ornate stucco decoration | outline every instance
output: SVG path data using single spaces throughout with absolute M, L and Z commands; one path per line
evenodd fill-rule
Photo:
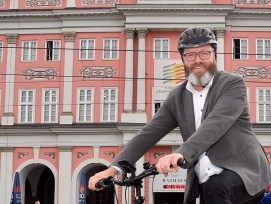
M 54 160 L 56 159 L 56 155 L 55 152 L 46 152 L 44 153 L 47 157 L 48 156 Z
M 7 37 L 8 44 L 16 44 L 17 43 L 18 35 L 19 34 L 13 33 L 10 33 L 6 34 L 6 39 Z
M 19 160 L 20 158 L 20 160 L 24 158 L 26 156 L 30 154 L 27 152 L 18 152 L 18 156 L 17 154 L 18 158 Z
M 52 68 L 27 68 L 22 74 L 23 77 L 27 80 L 54 80 L 57 75 L 56 71 Z
M 115 152 L 111 151 L 105 151 L 104 154 L 112 158 L 115 158 Z
M 47 6 L 53 7 L 60 6 L 61 4 L 61 0 L 26 0 L 25 2 L 25 6 L 28 7 L 40 7 L 38 6 L 42 7 Z
M 1 8 L 5 7 L 5 0 L 0 0 L 0 6 Z
M 83 157 L 89 153 L 87 152 L 77 152 L 77 159 L 79 159 Z
M 267 78 L 270 73 L 270 69 L 269 69 L 266 67 L 245 67 L 241 66 L 239 67 L 233 72 L 240 75 L 244 78 Z
M 75 38 L 76 32 L 63 32 L 64 38 L 66 42 L 74 42 Z
M 82 0 L 82 5 L 116 5 L 114 4 L 119 3 L 119 0 Z
M 244 5 L 251 4 L 263 5 L 267 5 L 270 4 L 271 1 L 269 0 L 234 0 L 234 4 Z
M 164 155 L 166 153 L 164 152 L 156 152 L 154 153 L 153 154 L 153 159 L 156 159 Z
M 84 77 L 85 78 L 112 78 L 116 75 L 117 71 L 114 68 L 110 67 L 82 67 L 84 68 L 80 71 L 80 75 Z

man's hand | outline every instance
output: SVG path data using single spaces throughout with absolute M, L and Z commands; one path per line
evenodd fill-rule
M 108 169 L 100 172 L 91 177 L 90 178 L 88 184 L 88 188 L 91 190 L 96 191 L 103 190 L 101 189 L 97 189 L 95 186 L 95 185 L 98 181 L 102 179 L 107 178 L 110 176 L 114 177 L 118 172 L 114 167 L 109 167 Z
M 184 160 L 183 155 L 178 153 L 173 153 L 171 154 L 170 154 L 160 158 L 157 165 L 156 166 L 158 172 L 164 174 L 164 176 L 167 176 L 170 171 L 171 173 L 173 168 L 174 169 L 176 170 L 178 167 L 177 162 L 180 157 L 183 161 Z

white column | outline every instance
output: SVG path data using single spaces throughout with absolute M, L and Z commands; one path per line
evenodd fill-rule
M 142 28 L 137 30 L 138 38 L 138 70 L 137 89 L 137 113 L 141 115 L 138 115 L 142 123 L 147 122 L 145 106 L 145 91 L 146 77 L 145 73 L 146 67 L 146 62 L 145 58 L 146 54 L 145 49 L 145 38 L 147 33 L 147 29 Z
M 76 6 L 75 1 L 76 0 L 67 0 L 67 7 L 75 7 Z
M 1 153 L 1 163 L 0 182 L 0 203 L 10 203 L 11 196 L 13 183 L 13 148 L 8 147 L 4 147 L 0 149 Z
M 59 147 L 59 180 L 58 178 L 59 184 L 59 199 L 58 204 L 70 204 L 71 202 L 71 187 L 72 181 L 71 183 L 72 177 L 71 173 L 72 167 L 72 147 Z
M 125 79 L 125 83 L 124 102 L 124 111 L 122 114 L 121 118 L 121 122 L 133 122 L 132 104 L 133 102 L 133 65 L 134 61 L 133 57 L 134 53 L 134 29 L 127 29 L 125 30 L 126 38 L 126 60 Z
M 73 57 L 74 50 L 74 46 L 75 32 L 64 32 L 65 46 L 65 52 L 64 71 L 64 76 L 63 105 L 63 110 L 60 117 L 60 124 L 73 124 L 72 107 L 72 83 L 73 77 L 72 79 L 73 69 L 73 61 L 74 55 Z
M 223 71 L 224 69 L 224 52 L 225 54 L 224 46 L 224 42 L 225 30 L 221 29 L 219 29 L 216 31 L 217 41 L 217 64 L 218 70 Z
M 15 70 L 16 48 L 18 34 L 6 34 L 7 42 L 8 40 L 7 59 L 7 63 L 6 74 L 7 72 L 6 79 L 5 99 L 5 107 L 1 123 L 3 125 L 13 125 L 14 123 L 13 104 L 14 106 L 14 82 L 15 76 L 14 78 Z
M 12 0 L 10 1 L 10 5 L 9 9 L 18 9 L 19 7 L 18 8 L 19 3 L 18 5 L 19 0 Z

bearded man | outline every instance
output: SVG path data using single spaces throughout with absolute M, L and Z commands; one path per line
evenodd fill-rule
M 172 90 L 160 108 L 149 123 L 145 125 L 125 147 L 107 170 L 100 172 L 89 179 L 89 189 L 98 190 L 95 185 L 100 179 L 115 176 L 121 167 L 117 161 L 126 160 L 133 165 L 139 159 L 153 146 L 174 128 L 179 127 L 184 142 L 175 152 L 161 157 L 156 167 L 159 172 L 166 175 L 171 171 L 171 167 L 177 167 L 177 160 L 187 167 L 187 174 L 184 204 L 195 203 L 195 198 L 200 197 L 200 204 L 226 204 L 259 203 L 263 196 L 265 188 L 271 183 L 269 163 L 262 147 L 254 134 L 250 120 L 245 81 L 239 76 L 224 72 L 218 72 L 216 62 L 216 51 L 217 43 L 214 33 L 207 28 L 198 27 L 185 30 L 179 37 L 178 48 L 183 61 L 187 80 L 179 86 Z

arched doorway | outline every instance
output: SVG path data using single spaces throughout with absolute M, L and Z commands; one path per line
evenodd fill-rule
M 44 165 L 40 165 L 35 167 L 30 171 L 26 177 L 25 184 L 25 204 L 32 204 L 36 202 L 34 201 L 40 201 L 41 204 L 54 204 L 55 180 L 54 176 L 52 172 L 49 168 Z
M 86 197 L 86 204 L 94 204 L 92 203 L 99 204 L 114 204 L 115 193 L 114 192 L 114 187 L 112 184 L 111 186 L 101 191 L 95 192 L 97 191 L 92 191 L 88 189 L 87 188 Z M 90 169 L 87 170 L 86 174 L 87 182 L 90 177 L 99 172 L 107 169 L 107 167 L 105 165 L 101 164 L 95 164 L 93 167 L 91 164 Z

